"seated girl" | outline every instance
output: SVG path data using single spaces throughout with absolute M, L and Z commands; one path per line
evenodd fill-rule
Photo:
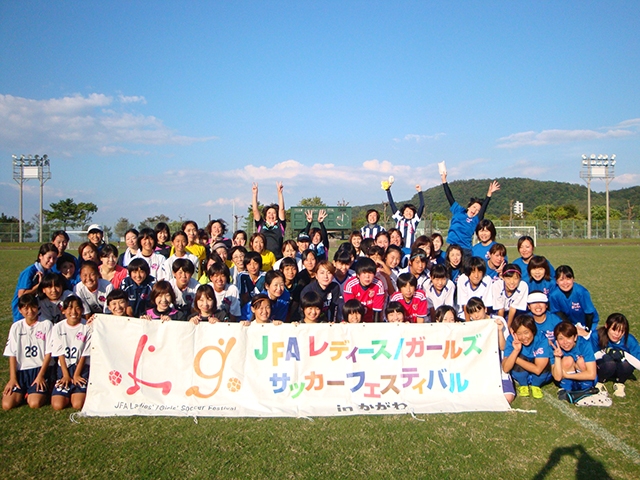
M 560 390 L 558 394 L 561 399 L 564 392 L 585 390 L 595 386 L 597 377 L 596 361 L 591 343 L 579 335 L 575 325 L 567 321 L 562 321 L 554 330 L 555 342 L 550 343 L 553 349 L 553 358 L 551 358 L 551 370 L 554 380 L 559 383 Z
M 590 337 L 595 354 L 599 387 L 601 391 L 607 388 L 603 384 L 608 380 L 613 380 L 613 395 L 617 397 L 625 397 L 625 383 L 631 376 L 636 368 L 640 368 L 640 346 L 634 336 L 629 333 L 629 322 L 622 313 L 613 313 L 607 319 L 605 325 L 597 329 L 597 335 L 593 334 Z
M 539 331 L 533 318 L 529 315 L 519 315 L 514 318 L 511 327 L 511 334 L 506 341 L 502 366 L 504 372 L 510 373 L 519 386 L 517 390 L 519 395 L 523 397 L 531 396 L 538 399 L 543 397 L 543 393 L 540 387 L 552 380 L 549 363 L 552 353 L 549 347 L 549 342 L 543 332 Z

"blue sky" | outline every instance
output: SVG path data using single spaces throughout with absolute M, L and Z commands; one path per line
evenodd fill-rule
M 396 180 L 393 190 L 397 199 L 410 198 L 417 182 L 425 189 L 439 184 L 437 162 L 446 160 L 450 180 L 470 178 L 523 177 L 579 183 L 580 155 L 584 154 L 617 154 L 615 189 L 640 184 L 640 94 L 640 2 L 623 2 L 430 2 L 426 1 L 222 2 L 78 2 L 0 2 L 0 160 L 0 212 L 18 215 L 18 186 L 12 179 L 11 154 L 49 154 L 53 179 L 45 185 L 45 205 L 68 197 L 99 205 L 94 220 L 112 226 L 120 216 L 136 222 L 159 213 L 205 222 L 209 215 L 231 220 L 233 206 L 242 215 L 251 201 L 251 182 L 259 182 L 261 202 L 276 201 L 276 180 L 284 182 L 287 207 L 296 205 L 301 198 L 317 195 L 331 205 L 343 199 L 355 205 L 382 201 L 381 180 L 393 174 Z M 39 191 L 35 181 L 25 183 L 25 220 L 38 211 Z

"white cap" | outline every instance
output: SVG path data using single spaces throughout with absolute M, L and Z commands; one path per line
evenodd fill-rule
M 527 303 L 548 303 L 548 299 L 547 295 L 542 292 L 534 292 L 530 294 L 529 294 L 527 298 Z
M 93 230 L 98 230 L 103 233 L 103 229 L 101 225 L 97 224 L 93 224 L 89 226 L 87 232 L 89 233 Z

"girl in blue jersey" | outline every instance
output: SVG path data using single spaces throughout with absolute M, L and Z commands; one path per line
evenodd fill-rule
M 13 321 L 15 322 L 25 317 L 19 312 L 18 301 L 21 296 L 27 293 L 36 295 L 38 290 L 39 285 L 44 275 L 50 271 L 56 263 L 59 250 L 53 243 L 45 243 L 40 247 L 37 259 L 35 263 L 22 271 L 18 279 L 12 303 Z
M 559 383 L 561 390 L 568 391 L 586 390 L 594 386 L 596 382 L 597 374 L 596 362 L 591 343 L 584 338 L 579 336 L 576 327 L 571 322 L 563 321 L 553 329 L 556 342 L 549 342 L 553 350 L 553 354 L 551 371 L 555 381 Z
M 571 267 L 566 265 L 560 265 L 556 271 L 556 278 L 557 288 L 552 291 L 549 296 L 550 311 L 557 314 L 561 318 L 570 322 L 578 327 L 580 333 L 586 335 L 586 332 L 596 329 L 599 321 L 598 313 L 592 301 L 588 289 L 574 282 L 574 273 Z
M 510 335 L 506 341 L 502 366 L 504 373 L 511 373 L 512 377 L 519 385 L 518 394 L 523 397 L 531 395 L 535 398 L 542 398 L 543 394 L 540 387 L 552 380 L 549 364 L 549 360 L 552 354 L 548 340 L 542 331 L 538 331 L 534 318 L 529 315 L 517 315 L 511 324 Z
M 463 250 L 460 246 L 456 245 L 451 245 L 446 249 L 445 262 L 445 266 L 449 274 L 449 278 L 455 283 L 458 277 L 464 268 L 463 261 Z
M 492 195 L 500 189 L 499 182 L 493 181 L 490 185 L 485 199 L 482 201 L 476 198 L 471 199 L 466 209 L 456 202 L 454 198 L 447 182 L 447 175 L 445 171 L 441 175 L 442 183 L 447 199 L 450 205 L 450 210 L 452 214 L 447 240 L 448 245 L 459 245 L 467 256 L 472 256 L 472 238 L 476 227 L 483 217 Z
M 625 397 L 625 382 L 633 373 L 636 368 L 640 368 L 640 346 L 636 338 L 629 333 L 629 322 L 622 313 L 613 313 L 607 319 L 605 325 L 599 328 L 596 335 L 592 334 L 590 338 L 595 352 L 598 377 L 598 386 L 601 390 L 605 388 L 604 383 L 608 380 L 614 380 L 613 395 L 619 397 Z
M 548 296 L 556 287 L 556 282 L 552 278 L 550 265 L 545 257 L 533 255 L 527 266 L 529 291 L 540 291 Z
M 522 272 L 522 277 L 523 281 L 528 282 L 529 276 L 528 269 L 528 265 L 534 255 L 534 241 L 532 237 L 528 236 L 523 236 L 518 239 L 517 247 L 520 257 L 513 261 L 513 263 L 519 266 Z M 555 275 L 555 271 L 551 263 L 547 261 L 552 279 Z

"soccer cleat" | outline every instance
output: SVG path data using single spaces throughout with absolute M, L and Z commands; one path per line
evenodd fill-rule
M 614 383 L 613 388 L 613 395 L 617 397 L 622 398 L 626 396 L 625 389 L 625 385 L 622 383 Z
M 607 392 L 607 390 L 605 385 L 603 382 L 599 382 L 594 386 L 601 392 Z
M 518 395 L 522 397 L 527 397 L 530 395 L 529 388 L 528 386 L 524 385 L 518 387 Z
M 533 398 L 539 399 L 543 398 L 543 393 L 540 387 L 538 386 L 531 386 L 531 393 Z

